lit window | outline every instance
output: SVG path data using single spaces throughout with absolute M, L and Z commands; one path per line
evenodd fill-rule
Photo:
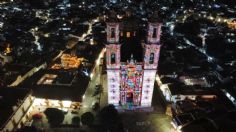
M 127 38 L 131 37 L 130 36 L 130 32 L 127 32 L 126 35 Z

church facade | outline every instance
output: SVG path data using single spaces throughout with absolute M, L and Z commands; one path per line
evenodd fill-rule
M 120 27 L 121 26 L 120 22 L 113 21 L 105 23 L 107 24 L 106 30 L 107 32 L 106 56 L 106 60 L 108 89 L 108 103 L 117 106 L 125 106 L 126 108 L 137 107 L 151 107 L 154 87 L 155 78 L 157 70 L 160 51 L 161 46 L 160 41 L 161 27 L 161 23 L 155 21 L 153 22 L 148 22 L 147 31 L 147 35 L 145 43 L 142 50 L 143 52 L 142 61 L 139 62 L 134 59 L 132 54 L 128 60 L 121 62 L 121 53 L 120 34 L 121 34 Z

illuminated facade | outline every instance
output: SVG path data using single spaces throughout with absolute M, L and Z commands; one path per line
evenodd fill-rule
M 106 56 L 107 75 L 108 87 L 108 103 L 117 106 L 127 106 L 128 108 L 135 107 L 150 107 L 152 102 L 152 98 L 154 86 L 155 77 L 157 69 L 160 51 L 160 46 L 161 48 L 160 42 L 161 24 L 158 22 L 148 22 L 148 29 L 147 40 L 143 50 L 144 54 L 143 58 L 143 62 L 136 62 L 133 58 L 133 56 L 125 62 L 121 62 L 121 44 L 119 43 L 120 31 L 120 22 L 107 22 L 107 30 L 106 28 L 107 33 Z
M 85 58 L 78 58 L 77 56 L 68 54 L 62 54 L 61 57 L 61 64 L 55 64 L 50 67 L 53 69 L 63 69 L 61 68 L 68 69 L 75 69 L 79 67 L 84 59 Z

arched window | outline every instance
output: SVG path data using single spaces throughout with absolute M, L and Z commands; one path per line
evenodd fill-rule
M 154 28 L 153 31 L 152 38 L 156 38 L 157 36 L 157 28 Z
M 150 56 L 149 63 L 152 64 L 154 63 L 154 53 L 151 53 Z
M 116 61 L 116 57 L 115 53 L 111 53 L 111 64 L 114 64 Z
M 111 28 L 111 38 L 115 38 L 115 28 Z

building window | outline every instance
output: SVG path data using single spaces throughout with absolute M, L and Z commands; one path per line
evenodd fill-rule
M 115 28 L 111 28 L 111 38 L 115 38 Z
M 157 28 L 154 28 L 153 31 L 152 38 L 156 38 L 157 36 Z
M 116 59 L 115 58 L 115 53 L 112 53 L 111 56 L 111 64 L 114 64 Z
M 126 36 L 128 39 L 131 35 L 131 33 L 129 32 L 128 33 L 127 31 Z
M 149 63 L 152 64 L 154 63 L 154 53 L 151 53 L 150 56 Z

